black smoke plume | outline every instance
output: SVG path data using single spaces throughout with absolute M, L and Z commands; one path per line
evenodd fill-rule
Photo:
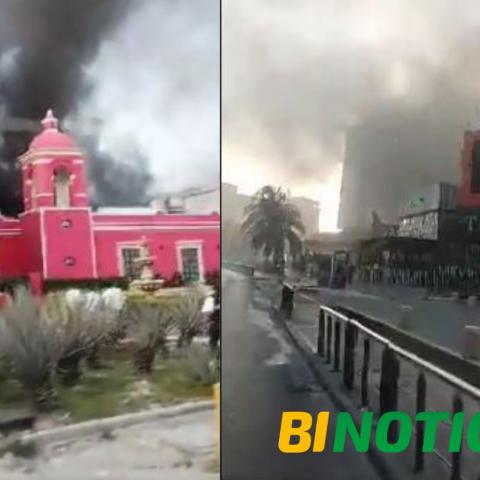
M 130 3 L 125 0 L 0 0 L 0 56 L 6 68 L 0 70 L 0 118 L 16 117 L 41 120 L 47 108 L 53 107 L 60 118 L 73 109 L 88 87 L 83 79 L 82 66 L 94 57 L 100 44 L 110 31 L 126 14 Z M 7 127 L 0 145 L 0 210 L 3 214 L 10 215 L 18 213 L 21 208 L 20 183 L 16 157 L 25 151 L 34 133 L 30 132 L 10 132 Z
M 97 137 L 90 136 L 82 138 L 82 145 L 86 151 L 88 157 L 87 164 L 88 177 L 92 180 L 89 184 L 90 188 L 89 197 L 93 207 L 108 206 L 114 207 L 137 206 L 148 206 L 149 200 L 152 200 L 148 194 L 154 179 L 149 171 L 147 159 L 138 151 L 131 152 L 131 163 L 118 162 L 109 154 L 100 150 Z
M 65 129 L 71 132 L 88 154 L 88 170 L 94 203 L 108 205 L 141 205 L 160 189 L 178 190 L 218 181 L 219 159 L 219 1 L 213 0 L 0 0 L 0 211 L 9 215 L 17 213 L 21 208 L 18 173 L 15 158 L 25 151 L 34 131 L 20 132 L 2 126 L 2 119 L 16 117 L 39 120 L 48 108 L 53 108 Z
M 269 0 L 245 0 L 241 2 L 225 2 L 223 10 L 223 172 L 227 181 L 270 183 L 282 183 L 293 190 L 321 194 L 325 182 L 343 161 L 346 145 L 350 164 L 360 173 L 378 160 L 381 167 L 358 179 L 361 189 L 371 193 L 370 198 L 376 206 L 388 201 L 390 215 L 420 183 L 442 180 L 457 181 L 459 174 L 459 150 L 463 129 L 479 127 L 480 77 L 480 3 L 475 0 L 455 1 L 321 0 L 277 1 L 273 8 Z M 362 133 L 349 144 L 348 136 Z M 240 178 L 242 172 L 250 172 L 250 178 Z M 322 209 L 331 209 L 333 204 L 325 202 Z

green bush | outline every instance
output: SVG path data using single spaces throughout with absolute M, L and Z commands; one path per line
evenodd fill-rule
M 194 385 L 209 386 L 218 382 L 220 378 L 220 373 L 218 357 L 207 349 L 197 346 L 192 346 L 186 353 L 185 357 L 178 360 L 181 366 L 181 370 L 184 377 L 188 382 Z

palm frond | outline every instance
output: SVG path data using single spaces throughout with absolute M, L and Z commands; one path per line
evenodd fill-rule
M 245 216 L 242 226 L 242 232 L 246 234 L 254 251 L 257 252 L 262 251 L 264 256 L 268 258 L 273 255 L 277 262 L 283 262 L 285 244 L 289 242 L 290 250 L 295 254 L 301 251 L 302 242 L 301 238 L 304 234 L 305 230 L 299 210 L 293 204 L 289 204 L 287 195 L 280 187 L 276 188 L 268 184 L 259 190 L 253 196 L 252 201 L 245 209 Z

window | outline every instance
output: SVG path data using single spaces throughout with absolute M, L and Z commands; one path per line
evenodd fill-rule
M 128 278 L 135 278 L 139 276 L 139 266 L 135 259 L 139 258 L 140 254 L 140 249 L 137 247 L 128 247 L 126 248 L 122 248 L 121 252 L 122 258 L 123 275 Z
M 190 282 L 195 282 L 200 280 L 200 270 L 198 252 L 198 247 L 185 247 L 181 249 L 182 275 L 185 281 Z
M 56 173 L 54 174 L 55 194 L 55 207 L 65 208 L 70 207 L 70 176 L 68 172 L 64 167 L 54 172 Z

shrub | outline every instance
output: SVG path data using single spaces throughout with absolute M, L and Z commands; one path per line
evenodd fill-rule
M 8 305 L 1 311 L 0 324 L 0 347 L 11 373 L 23 386 L 29 393 L 34 404 L 39 410 L 47 410 L 56 405 L 56 393 L 52 381 L 52 376 L 58 361 L 64 353 L 64 345 L 61 331 L 42 306 L 38 299 L 34 298 L 25 288 L 17 287 L 12 303 Z
M 191 347 L 188 352 L 185 358 L 181 360 L 183 368 L 183 374 L 186 380 L 193 385 L 209 386 L 218 382 L 220 377 L 220 372 L 218 360 L 215 354 L 204 348 L 200 347 Z
M 182 287 L 186 285 L 186 284 L 182 276 L 179 272 L 175 272 L 169 279 L 166 279 L 163 285 L 164 288 Z
M 167 351 L 167 336 L 175 329 L 177 319 L 175 315 L 175 309 L 177 301 L 176 297 L 154 297 L 150 295 L 135 294 L 127 298 L 126 315 L 128 319 L 127 334 L 137 346 L 135 357 L 135 367 L 142 373 L 151 373 L 153 364 L 157 351 L 162 350 L 165 354 Z
M 71 290 L 65 293 L 58 292 L 48 294 L 44 301 L 44 307 L 48 315 L 60 330 L 64 349 L 63 354 L 58 363 L 58 370 L 64 385 L 72 385 L 76 384 L 81 375 L 80 363 L 82 359 L 104 339 L 106 338 L 115 320 L 115 311 L 108 307 L 104 298 L 95 292 L 84 292 Z
M 202 309 L 207 293 L 204 288 L 198 287 L 190 288 L 176 301 L 175 310 L 176 324 L 179 335 L 177 345 L 179 347 L 190 345 L 195 335 L 199 333 L 201 329 L 203 321 Z
M 208 285 L 212 286 L 215 290 L 217 293 L 220 289 L 220 285 L 221 281 L 220 272 L 217 270 L 213 271 L 211 271 L 206 273 L 205 278 L 205 283 Z

